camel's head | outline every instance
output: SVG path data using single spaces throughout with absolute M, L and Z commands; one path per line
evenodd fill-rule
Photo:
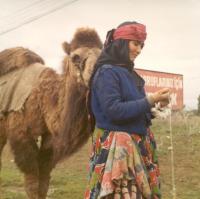
M 102 45 L 102 43 L 97 33 L 94 29 L 86 28 L 79 28 L 76 32 L 70 44 L 66 42 L 63 43 L 63 48 L 67 55 L 64 60 L 63 63 L 63 67 L 64 73 L 68 74 L 68 73 L 72 72 L 77 75 L 78 80 L 81 81 L 87 86 L 92 73 L 94 68 L 95 63 L 101 51 Z

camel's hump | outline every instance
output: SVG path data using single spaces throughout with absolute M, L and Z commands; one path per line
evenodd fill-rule
M 4 75 L 16 69 L 27 67 L 31 64 L 35 63 L 39 63 L 44 64 L 44 62 L 42 58 L 38 55 L 32 51 L 28 49 L 21 47 L 14 47 L 16 48 L 12 48 L 6 49 L 0 52 L 0 76 Z

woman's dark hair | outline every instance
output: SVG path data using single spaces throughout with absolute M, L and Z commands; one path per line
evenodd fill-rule
M 129 71 L 133 70 L 133 66 L 134 66 L 133 62 L 129 59 L 129 50 L 128 46 L 129 40 L 122 39 L 118 39 L 113 41 L 113 34 L 115 30 L 116 29 L 113 29 L 107 32 L 106 40 L 104 44 L 104 47 L 100 55 L 95 64 L 94 69 L 89 82 L 89 88 L 91 88 L 93 79 L 96 73 L 96 72 L 102 65 L 107 64 L 117 65 L 119 66 L 126 67 Z M 133 24 L 137 24 L 137 22 L 135 21 L 128 21 L 121 23 L 117 28 L 127 25 Z

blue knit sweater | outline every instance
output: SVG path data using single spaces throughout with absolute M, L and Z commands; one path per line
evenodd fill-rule
M 100 128 L 111 131 L 123 131 L 127 132 L 131 134 L 134 133 L 144 135 L 147 133 L 147 129 L 151 123 L 150 105 L 147 100 L 145 95 L 144 88 L 144 80 L 135 72 L 135 76 L 131 73 L 126 68 L 118 66 L 108 65 L 104 65 L 99 68 L 94 77 L 92 85 L 91 99 L 91 103 L 92 111 L 95 117 L 97 127 Z

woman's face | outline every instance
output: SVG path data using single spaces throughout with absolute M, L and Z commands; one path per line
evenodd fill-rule
M 131 61 L 134 61 L 135 59 L 140 53 L 144 45 L 144 43 L 139 41 L 129 41 L 129 57 Z

